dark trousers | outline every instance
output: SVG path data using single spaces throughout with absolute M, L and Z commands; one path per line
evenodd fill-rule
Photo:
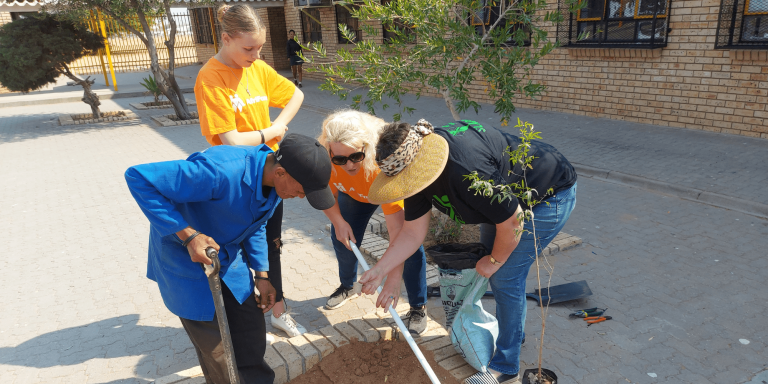
M 273 371 L 264 360 L 266 345 L 266 327 L 263 312 L 258 306 L 253 292 L 243 304 L 238 303 L 226 285 L 222 283 L 222 292 L 231 335 L 234 353 L 242 384 L 272 384 L 275 376 Z M 182 323 L 196 350 L 201 367 L 207 384 L 226 384 L 230 383 L 222 340 L 216 316 L 212 321 L 196 321 L 180 318 Z
M 283 213 L 283 202 L 281 201 L 275 210 L 272 217 L 266 222 L 266 235 L 268 250 L 268 255 L 269 267 L 268 276 L 272 285 L 276 291 L 276 302 L 283 300 L 283 295 L 281 275 L 281 264 L 280 260 L 281 250 L 281 233 Z

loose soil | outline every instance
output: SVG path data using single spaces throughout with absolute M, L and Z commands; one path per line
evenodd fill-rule
M 411 384 L 429 384 L 430 380 L 407 343 L 403 341 L 382 341 L 375 343 L 360 342 L 353 339 L 351 343 L 337 349 L 304 374 L 289 382 L 289 384 L 357 384 L 380 383 Z M 425 357 L 442 384 L 459 384 L 458 380 L 435 362 L 432 351 L 422 351 Z
M 121 111 L 114 111 L 110 112 L 101 112 L 100 118 L 115 117 L 124 117 L 126 116 L 125 112 Z M 74 120 L 84 120 L 93 119 L 93 113 L 87 113 L 85 114 L 74 114 L 69 116 Z
M 167 117 L 173 121 L 181 121 L 199 119 L 198 112 L 191 111 L 190 114 L 191 115 L 190 119 L 179 119 L 175 114 L 167 115 Z
M 164 106 L 172 107 L 172 103 L 169 101 L 160 101 L 156 102 L 153 101 L 149 102 L 144 102 L 140 103 L 147 107 L 151 107 Z

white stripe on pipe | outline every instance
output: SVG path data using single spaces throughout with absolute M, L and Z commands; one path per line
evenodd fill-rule
M 389 311 L 412 350 L 433 384 L 440 384 L 440 382 L 415 342 L 409 331 L 405 326 L 400 317 L 393 306 L 390 304 Z M 364 258 L 359 251 L 357 247 L 353 242 L 349 241 L 351 247 L 359 262 L 367 272 L 370 268 Z M 381 294 L 381 286 L 379 286 L 376 291 Z

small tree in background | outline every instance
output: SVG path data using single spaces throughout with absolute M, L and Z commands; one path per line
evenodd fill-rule
M 91 107 L 94 118 L 100 118 L 99 97 L 90 89 L 94 82 L 89 77 L 83 80 L 73 74 L 66 65 L 81 57 L 91 54 L 105 46 L 100 36 L 78 27 L 70 22 L 56 20 L 53 16 L 47 15 L 40 18 L 24 18 L 6 24 L 0 28 L 0 69 L 0 84 L 12 91 L 29 92 L 55 82 L 63 73 L 84 89 L 83 101 Z
M 158 88 L 172 105 L 178 118 L 184 120 L 193 118 L 174 75 L 175 67 L 175 41 L 177 29 L 177 25 L 171 12 L 171 0 L 51 0 L 44 3 L 42 10 L 58 13 L 74 21 L 84 21 L 88 19 L 91 11 L 97 10 L 114 20 L 131 33 L 137 36 L 146 47 L 150 57 L 150 70 L 154 77 Z M 170 25 L 170 32 L 164 44 L 167 48 L 169 57 L 167 70 L 160 66 L 157 47 L 151 21 L 153 16 L 165 15 Z M 198 3 L 212 3 L 212 0 L 202 0 Z
M 542 28 L 542 23 L 562 21 L 563 16 L 557 11 L 546 11 L 546 0 L 394 0 L 382 5 L 379 0 L 366 0 L 360 5 L 344 4 L 359 19 L 367 36 L 375 36 L 377 32 L 367 21 L 379 20 L 386 30 L 395 35 L 385 44 L 378 44 L 371 40 L 357 41 L 354 34 L 344 25 L 339 25 L 339 30 L 350 41 L 356 41 L 349 49 L 340 48 L 331 56 L 320 42 L 307 45 L 307 70 L 323 72 L 327 77 L 321 87 L 345 99 L 356 88 L 365 88 L 366 94 L 353 96 L 353 107 L 365 106 L 368 112 L 375 113 L 376 104 L 381 103 L 382 110 L 390 107 L 381 100 L 386 96 L 394 100 L 399 109 L 394 115 L 394 120 L 400 120 L 403 112 L 412 113 L 414 108 L 402 104 L 402 96 L 409 92 L 420 96 L 424 90 L 430 90 L 442 96 L 454 119 L 460 120 L 459 114 L 471 108 L 478 113 L 480 105 L 469 97 L 469 86 L 474 83 L 482 84 L 485 93 L 501 116 L 502 125 L 506 126 L 515 110 L 513 99 L 517 97 L 535 97 L 541 95 L 545 87 L 529 78 L 540 59 L 556 48 L 556 43 L 547 39 L 547 31 Z M 572 8 L 576 9 L 578 0 L 572 0 Z

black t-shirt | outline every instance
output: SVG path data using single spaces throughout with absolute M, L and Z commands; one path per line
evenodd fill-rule
M 437 180 L 416 195 L 405 199 L 405 220 L 412 221 L 428 213 L 433 205 L 458 223 L 465 224 L 477 224 L 481 223 L 496 224 L 502 223 L 512 216 L 520 203 L 515 198 L 500 203 L 469 189 L 471 182 L 464 177 L 475 170 L 485 180 L 493 180 L 495 184 L 506 184 L 520 182 L 523 172 L 518 164 L 510 175 L 510 162 L 507 148 L 516 149 L 521 141 L 518 137 L 501 131 L 491 126 L 484 126 L 472 120 L 462 120 L 437 128 L 435 133 L 446 139 L 449 145 L 449 158 L 445 168 Z M 553 147 L 538 140 L 533 140 L 528 154 L 535 157 L 525 176 L 528 185 L 538 193 L 538 199 L 534 193 L 534 200 L 543 200 L 547 191 L 552 188 L 554 193 L 571 187 L 576 181 L 576 172 L 566 158 Z
M 292 39 L 289 39 L 287 43 L 287 51 L 288 57 L 294 56 L 298 56 L 298 52 L 302 51 L 301 47 L 299 43 Z

